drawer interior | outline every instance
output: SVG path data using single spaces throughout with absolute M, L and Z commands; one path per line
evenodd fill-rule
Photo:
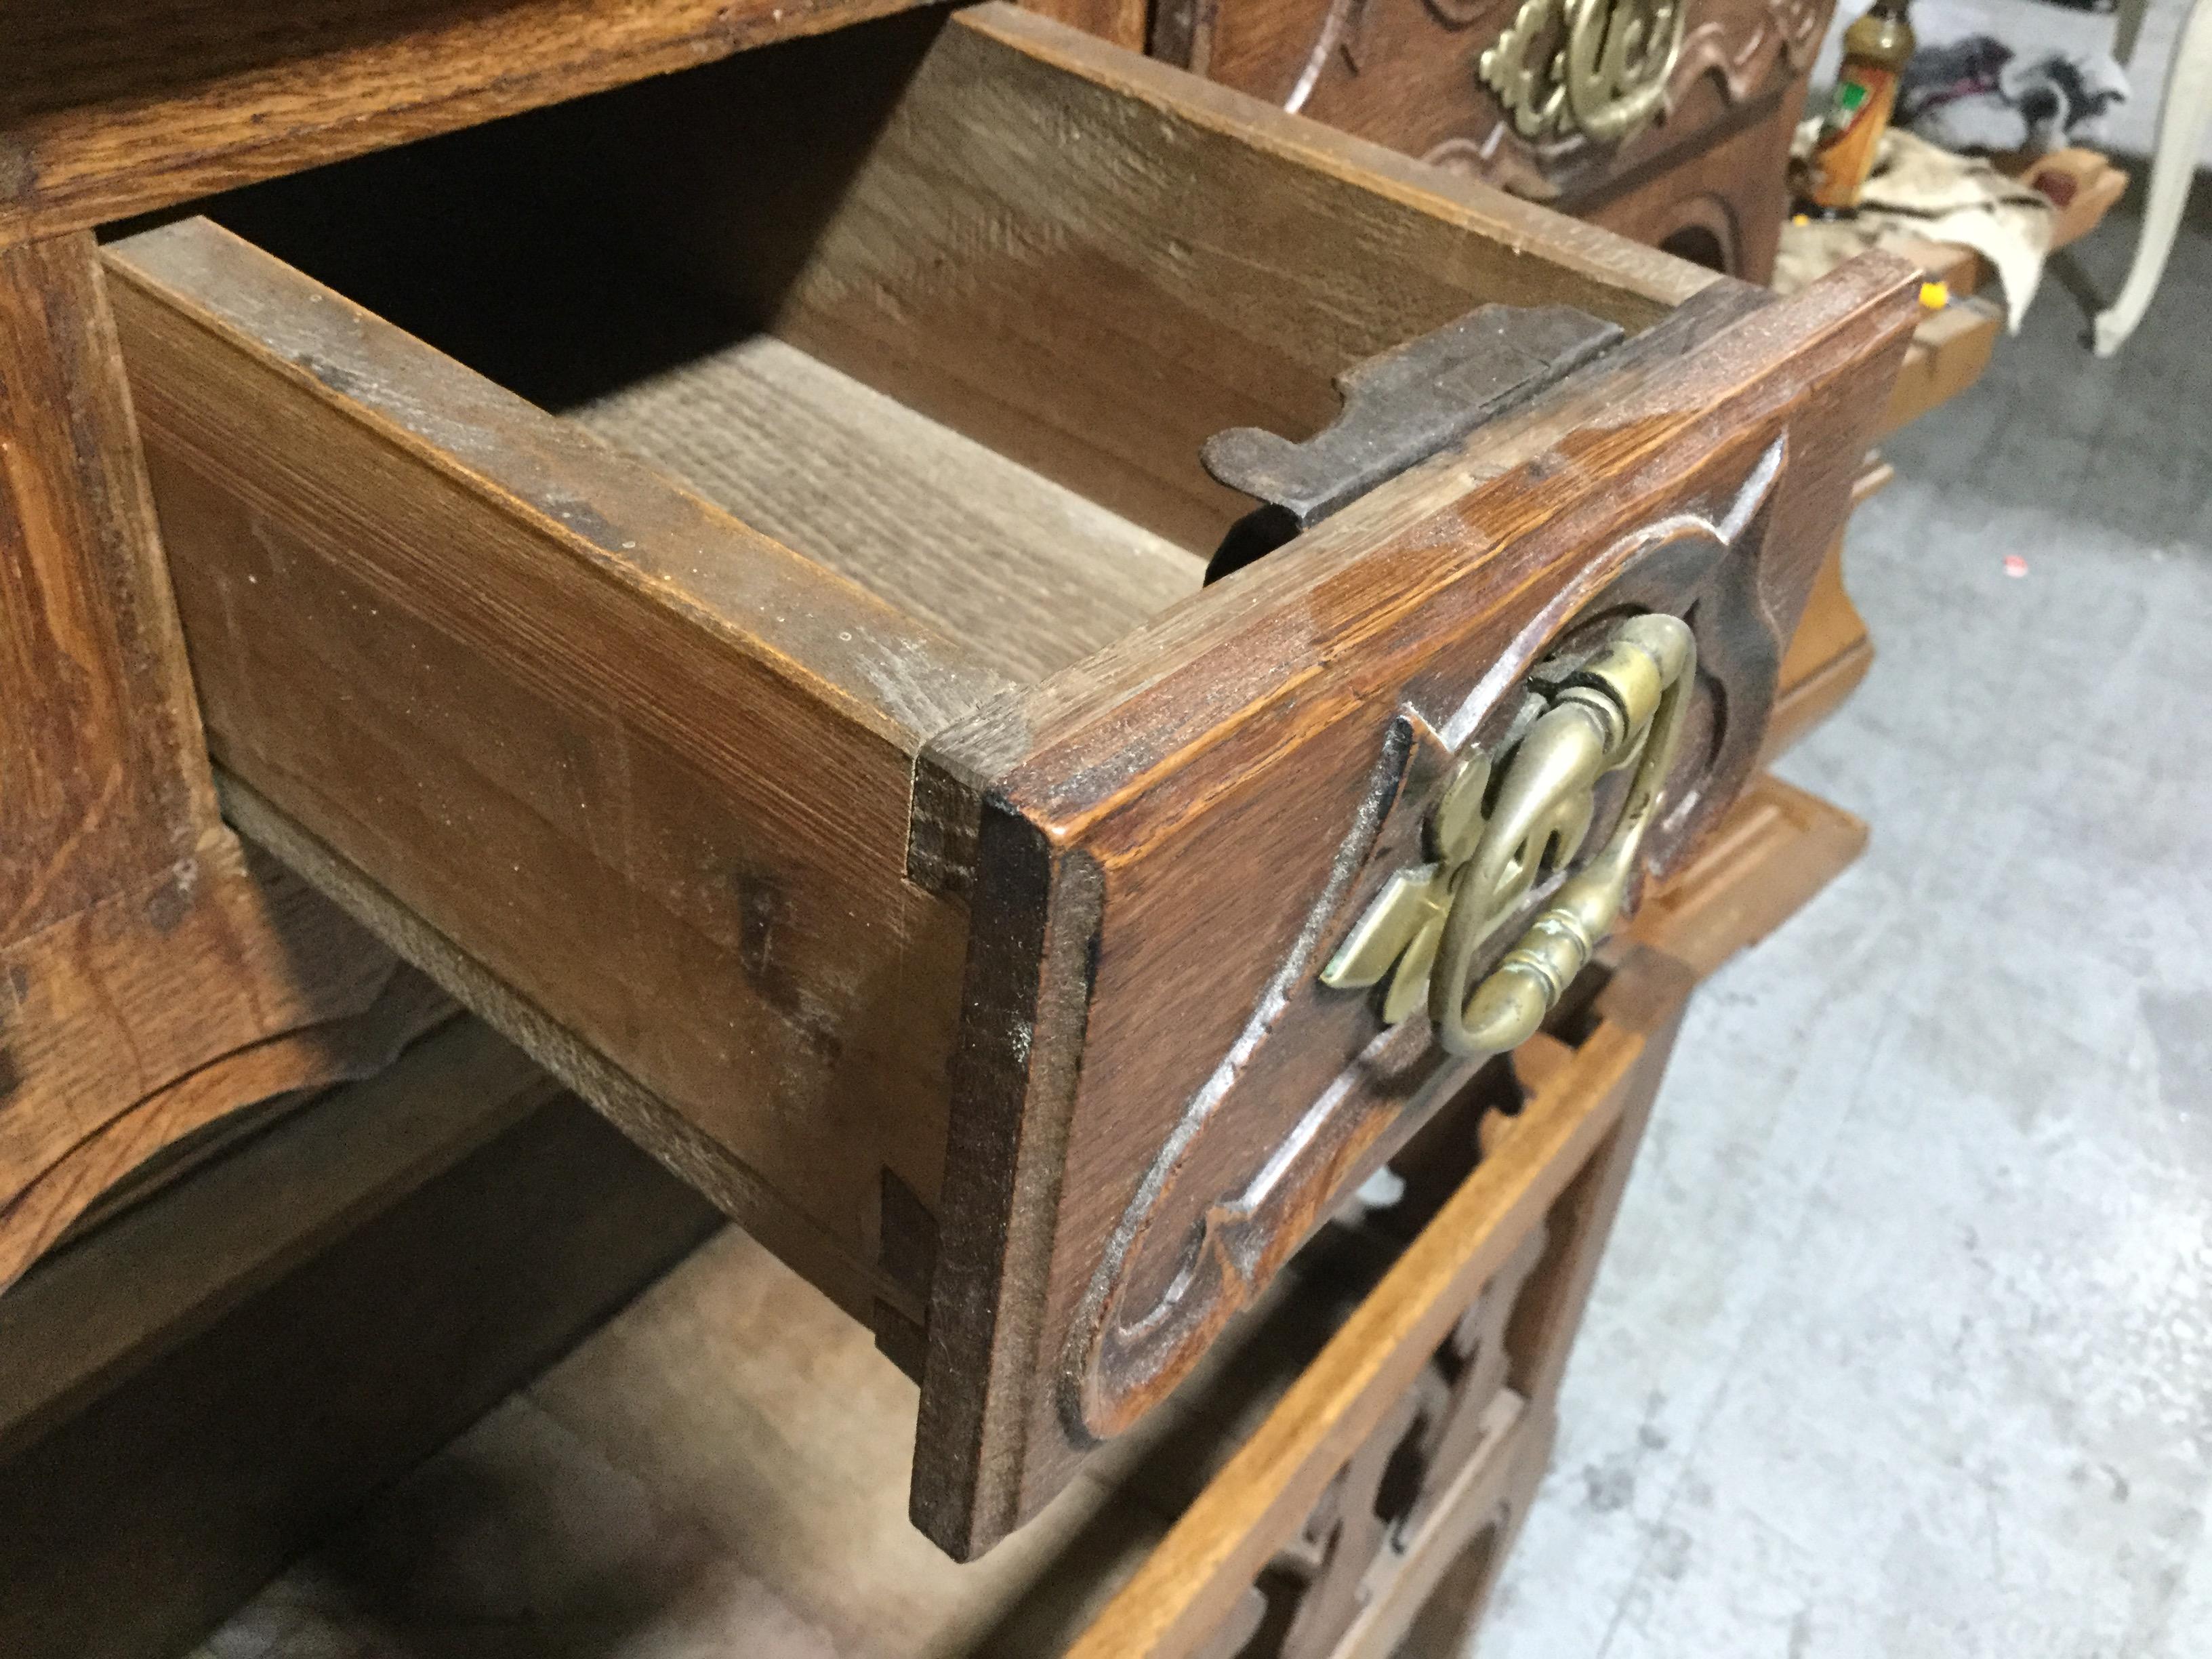
M 1248 424 L 1305 437 L 1336 413 L 1334 375 L 1488 301 L 1571 298 L 1633 330 L 1661 313 L 1652 296 L 1520 253 L 1409 246 L 1404 216 L 1370 229 L 1331 210 L 1326 177 L 1279 168 L 1245 179 L 1259 156 L 1200 142 L 1193 155 L 1160 149 L 1157 111 L 928 9 L 837 32 L 242 191 L 210 208 L 216 221 L 472 368 L 663 470 L 756 529 L 947 634 L 998 674 L 1030 683 L 1091 653 L 1197 589 L 1203 560 L 1249 501 L 1206 476 L 1198 448 L 1213 431 Z

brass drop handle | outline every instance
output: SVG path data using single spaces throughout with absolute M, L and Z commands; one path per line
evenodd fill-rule
M 1696 665 L 1695 641 L 1687 625 L 1672 615 L 1646 614 L 1624 619 L 1564 683 L 1511 752 L 1493 794 L 1490 757 L 1473 748 L 1458 757 L 1426 826 L 1431 861 L 1395 874 L 1322 972 L 1324 983 L 1346 989 L 1373 985 L 1389 975 L 1382 1015 L 1393 1024 L 1425 1005 L 1440 1043 L 1454 1054 L 1477 1055 L 1510 1050 L 1533 1034 L 1620 915 L 1644 836 L 1655 817 L 1680 742 Z M 1560 886 L 1496 969 L 1470 988 L 1474 963 L 1535 884 L 1573 859 L 1591 823 L 1598 781 L 1631 763 L 1636 768 L 1620 817 L 1604 848 Z

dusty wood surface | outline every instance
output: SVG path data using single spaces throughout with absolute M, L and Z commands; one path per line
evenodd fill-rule
M 569 411 L 586 428 L 662 467 L 741 520 L 963 642 L 976 658 L 1012 681 L 1033 682 L 1101 648 L 1199 587 L 1204 568 L 1197 558 L 1078 495 L 771 337 L 761 335 L 610 393 Z
M 902 1659 L 968 1654 L 1035 1659 L 1064 1651 L 1279 1410 L 1302 1376 L 1353 1356 L 1344 1324 L 1381 1295 L 1419 1297 L 1399 1268 L 1405 1238 L 1434 1239 L 1445 1230 L 1426 1203 L 1334 1224 L 1216 1347 L 1189 1388 L 1079 1477 L 1036 1522 L 977 1565 L 953 1565 L 908 1526 L 905 1470 L 915 1390 L 846 1318 L 755 1242 L 728 1229 L 404 1486 L 376 1501 L 333 1548 L 261 1596 L 240 1629 L 284 1620 L 295 1640 L 376 1644 L 395 1627 L 426 1647 L 481 1645 L 507 1583 L 532 1585 L 532 1624 L 515 1643 L 540 1659 L 580 1659 L 605 1649 L 609 1584 L 618 1585 L 623 1630 L 634 1642 L 684 1641 L 703 1650 Z M 1422 1280 L 1468 1298 L 1421 1313 L 1404 1388 L 1355 1440 L 1365 1480 L 1386 1465 L 1395 1474 L 1365 1496 L 1404 1519 L 1411 1583 L 1393 1571 L 1395 1549 L 1337 1582 L 1383 1589 L 1388 1622 L 1401 1623 L 1425 1600 L 1431 1622 L 1455 1624 L 1465 1601 L 1443 1583 L 1454 1555 L 1534 1484 L 1548 1413 L 1502 1390 L 1510 1363 L 1500 1333 L 1546 1263 L 1574 1257 L 1574 1227 L 1492 1202 L 1462 1218 L 1504 1237 L 1457 1238 L 1445 1255 L 1494 1255 L 1506 1272 Z M 1623 958 L 1571 1044 L 1548 1038 L 1525 1056 L 1534 1098 L 1484 1140 L 1498 1160 L 1526 1131 L 1544 1140 L 1623 1060 L 1610 1032 L 1654 1024 L 1687 988 L 1683 970 L 1645 952 Z M 1310 1607 L 1291 1580 L 1333 1511 L 1328 1499 L 1252 1544 L 1267 1583 L 1245 1586 L 1240 1607 L 1285 1595 Z M 1473 1119 L 1449 1156 L 1456 1188 L 1476 1155 Z M 1285 1659 L 1322 1650 L 1279 1641 L 1277 1636 L 1245 1656 Z M 1642 1038 L 1632 1074 L 1648 1081 L 1656 1044 Z M 1225 1657 L 1237 1648 L 1216 1633 L 1188 1651 Z M 1288 1622 L 1313 1637 L 1328 1623 L 1298 1613 Z M 1563 1168 L 1526 1177 L 1560 1185 Z
M 614 1079 L 575 1080 L 708 1189 L 807 1263 L 858 1314 L 896 1291 L 872 1267 L 879 1170 L 889 1166 L 927 1195 L 943 1146 L 929 1143 L 957 983 L 957 916 L 903 883 L 906 792 L 918 736 L 1000 684 L 920 623 L 672 487 L 661 475 L 489 385 L 202 222 L 127 240 L 112 252 L 146 434 L 216 753 L 436 936 L 450 938 L 548 1030 L 615 1046 Z
M 478 198 L 502 227 L 555 201 L 481 187 L 531 161 L 641 233 L 635 295 L 710 289 L 730 344 L 761 327 L 1105 507 L 1201 545 L 1227 511 L 1194 459 L 1214 425 L 1324 413 L 1346 360 L 1492 299 L 1575 299 L 1641 331 L 1621 364 L 1481 445 L 1395 482 L 1284 553 L 1012 696 L 985 600 L 957 639 L 771 539 L 204 222 L 133 237 L 108 255 L 213 744 L 256 830 L 772 1243 L 913 1365 L 933 1343 L 918 1485 L 938 1536 L 972 1550 L 1041 1500 L 1073 1467 L 1053 1404 L 1073 1306 L 1129 1186 L 1283 956 L 1380 741 L 1369 716 L 1470 696 L 1487 708 L 1582 604 L 1697 604 L 1706 665 L 1691 835 L 1748 773 L 1784 638 L 1838 508 L 1838 459 L 1863 442 L 1833 385 L 1886 372 L 1895 275 L 1872 263 L 1787 304 L 1433 173 L 1024 14 L 988 6 L 951 19 L 897 17 L 446 141 L 434 154 L 459 222 Z M 979 792 L 1000 785 L 1012 817 L 976 908 L 972 1065 L 951 1081 Z M 1304 1235 L 1373 1137 L 1304 1161 L 1270 1229 L 1261 1278 Z M 1329 1085 L 1312 1065 L 1345 1031 L 1302 1012 L 1267 1097 L 1310 1103 Z M 1031 1111 L 1023 1056 L 1048 1081 L 1083 1066 L 1085 1109 Z M 368 216 L 373 252 L 434 276 L 448 243 L 383 234 Z M 793 516 L 793 532 L 847 534 L 868 503 L 855 491 Z M 477 285 L 460 298 L 546 328 L 531 291 Z M 1266 1121 L 1206 1154 L 1264 1160 L 1291 1126 Z M 922 559 L 899 579 L 941 595 L 961 573 Z M 1093 939 L 1079 889 L 1103 868 L 1106 928 Z M 1060 1005 L 1023 987 L 1047 957 L 1068 976 Z M 909 815 L 917 754 L 971 715 L 924 770 L 925 811 Z M 404 319 L 488 343 L 447 305 Z M 572 290 L 569 328 L 624 334 Z M 1075 884 L 1048 905 L 1023 884 L 1039 872 Z M 1040 836 L 1061 846 L 1060 874 L 1031 860 Z M 945 1222 L 963 1266 L 935 1271 Z M 1032 666 L 1089 641 L 1036 641 Z M 948 1098 L 975 1118 L 948 1137 Z
M 1330 377 L 1361 357 L 1443 324 L 1485 301 L 1572 303 L 1638 328 L 1712 278 L 1709 273 L 1542 216 L 1510 198 L 1007 7 L 980 6 L 951 22 L 919 13 L 737 58 L 702 74 L 662 81 L 532 129 L 574 168 L 574 189 L 639 237 L 640 258 L 707 284 L 733 311 L 857 378 L 1181 544 L 1206 553 L 1242 505 L 1197 465 L 1198 445 L 1229 425 L 1318 428 L 1336 408 Z M 666 173 L 643 179 L 605 159 L 648 146 Z M 513 164 L 518 191 L 532 189 L 528 157 Z
M 533 1375 L 700 1240 L 714 1222 L 712 1208 L 646 1158 L 482 1028 L 463 1022 L 420 1044 L 380 1079 L 326 1096 L 45 1263 L 0 1305 L 0 1396 L 9 1416 L 0 1476 L 0 1647 L 15 1659 L 160 1659 L 183 1650 L 348 1514 Z
M 219 819 L 106 294 L 91 237 L 80 234 L 0 249 L 0 1288 L 138 1161 L 234 1108 L 355 1070 L 381 1044 L 412 1035 L 407 1018 L 362 1027 L 393 973 L 393 959 L 294 878 L 249 862 Z
M 216 823 L 189 679 L 176 635 L 151 505 L 134 454 L 131 410 L 90 238 L 76 236 L 0 252 L 0 429 L 9 440 L 0 502 L 0 570 L 9 649 L 0 658 L 0 692 L 9 786 L 0 796 L 0 939 L 23 939 L 127 888 L 145 886 L 193 860 Z

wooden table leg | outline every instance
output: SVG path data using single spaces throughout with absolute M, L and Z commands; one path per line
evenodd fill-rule
M 77 233 L 0 247 L 0 1288 L 109 1186 L 155 1151 L 241 1105 L 369 1068 L 447 1010 L 383 950 L 294 878 L 249 861 L 221 822 L 92 235 Z

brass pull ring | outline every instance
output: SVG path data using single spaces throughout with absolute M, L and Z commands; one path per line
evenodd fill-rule
M 1349 989 L 1392 980 L 1383 999 L 1384 1020 L 1394 1024 L 1425 1004 L 1440 1043 L 1453 1054 L 1478 1055 L 1510 1050 L 1532 1036 L 1620 916 L 1644 839 L 1678 750 L 1696 666 L 1695 637 L 1681 619 L 1656 612 L 1627 618 L 1570 675 L 1513 750 L 1492 799 L 1490 757 L 1472 747 L 1456 759 L 1426 827 L 1432 861 L 1395 874 L 1322 972 L 1324 983 Z M 1470 988 L 1474 963 L 1534 884 L 1573 859 L 1592 822 L 1595 786 L 1607 774 L 1633 763 L 1636 770 L 1607 845 L 1560 886 L 1496 969 Z
M 1657 813 L 1662 791 L 1678 748 L 1695 664 L 1695 639 L 1680 618 L 1655 613 L 1625 621 L 1534 726 L 1516 752 L 1474 855 L 1456 878 L 1429 988 L 1428 1008 L 1441 1042 L 1452 1054 L 1474 1055 L 1510 1050 L 1531 1036 L 1620 915 L 1643 836 Z M 1590 819 L 1592 790 L 1601 776 L 1633 760 L 1637 768 L 1617 825 L 1606 847 L 1585 867 L 1565 882 L 1497 969 L 1468 991 L 1468 982 L 1477 956 L 1539 875 L 1571 858 Z

